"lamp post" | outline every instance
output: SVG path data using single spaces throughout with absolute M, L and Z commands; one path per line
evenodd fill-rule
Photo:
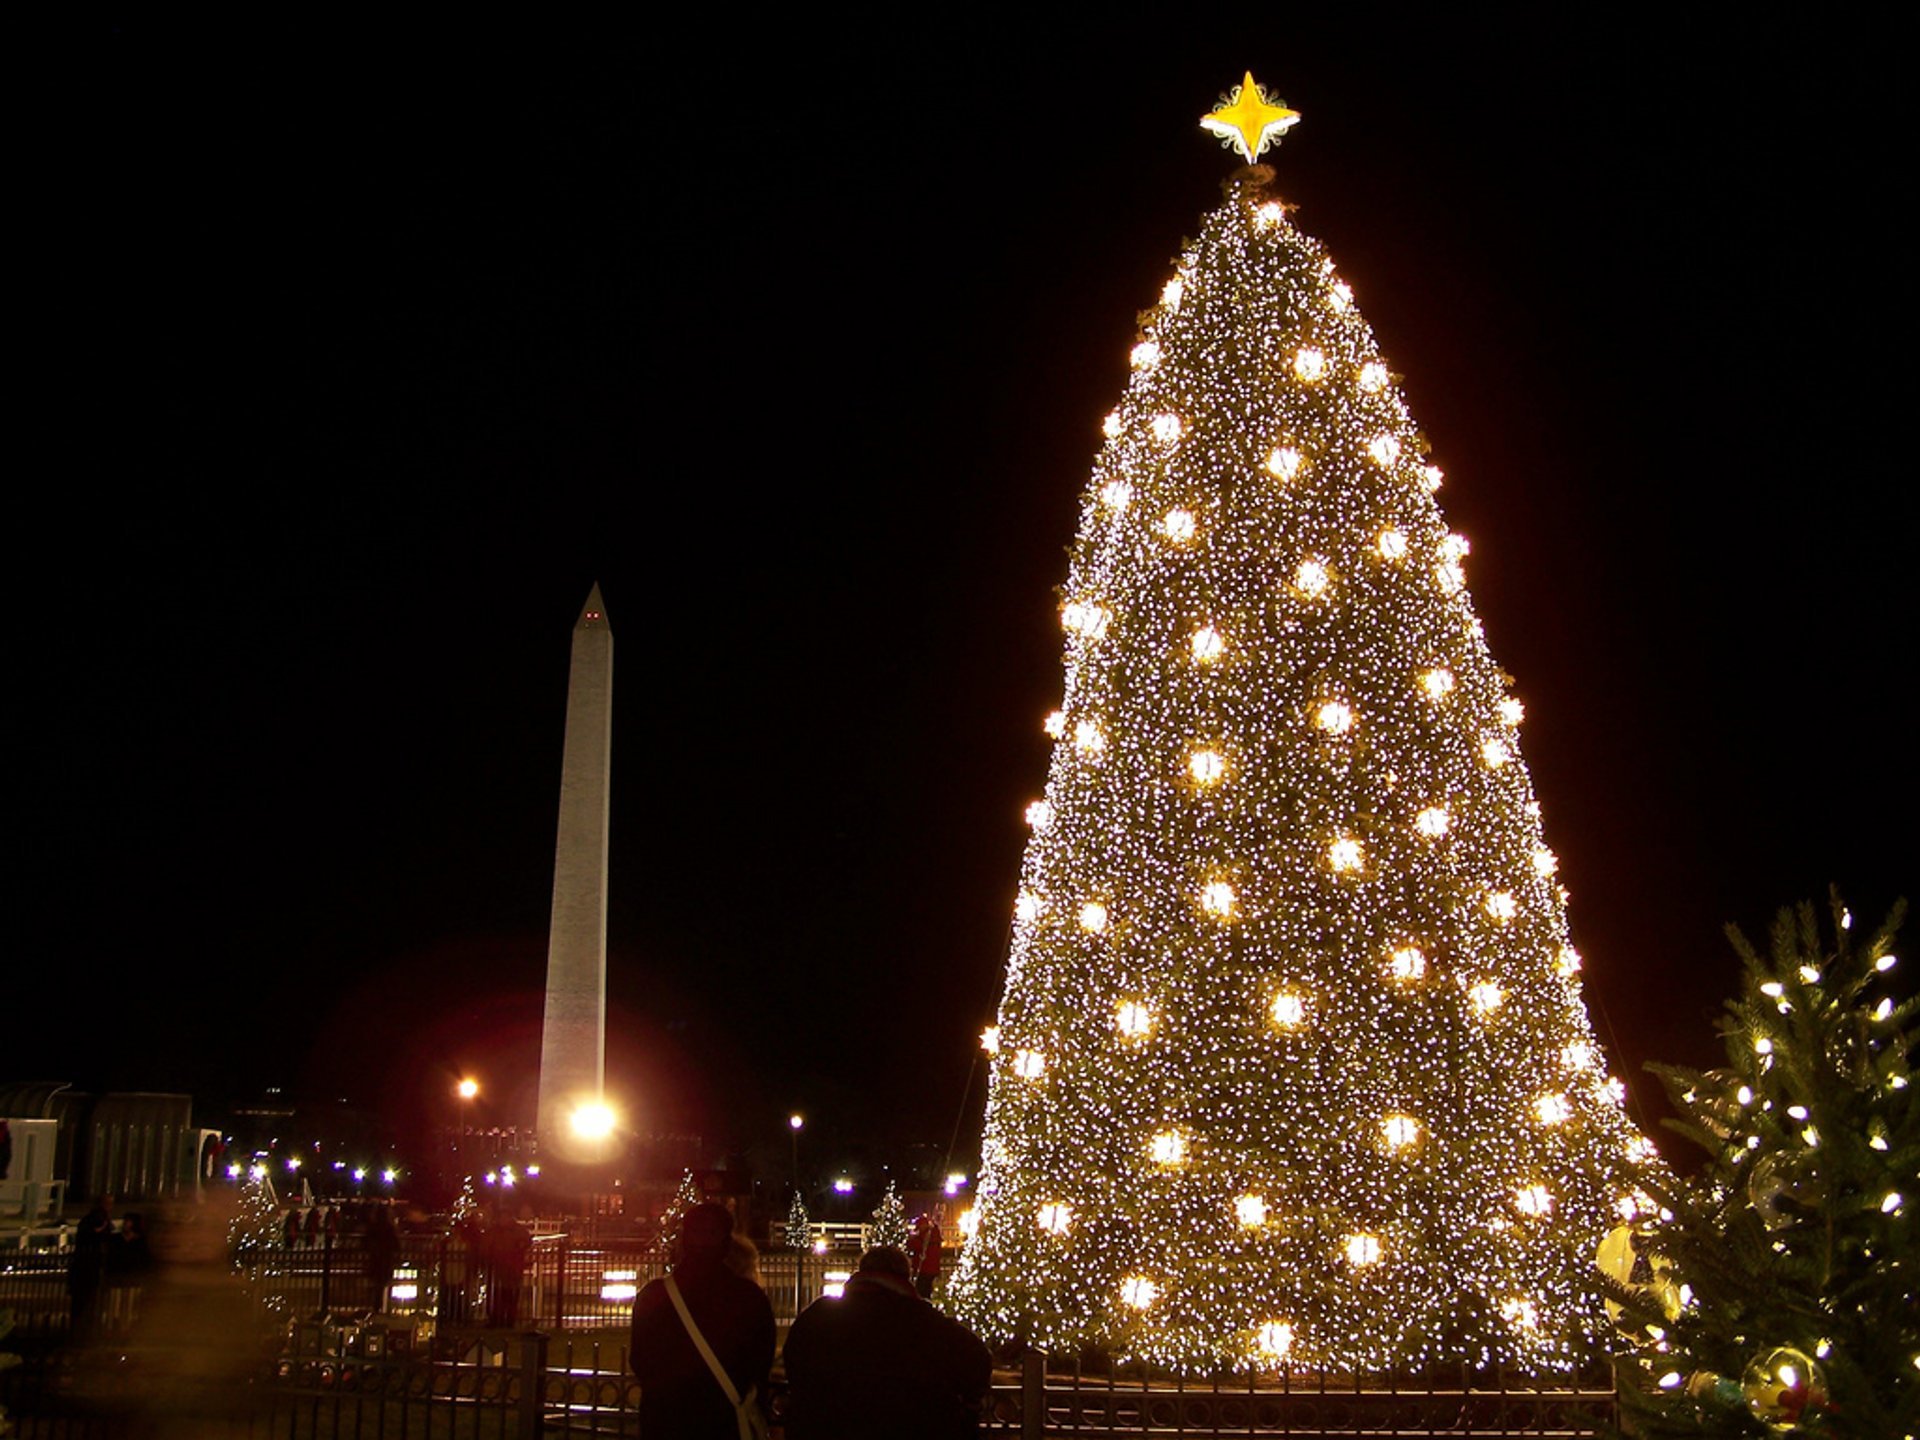
M 804 1126 L 804 1116 L 798 1113 L 792 1113 L 789 1119 L 791 1138 L 791 1154 L 792 1158 L 790 1179 L 794 1190 L 798 1193 L 798 1142 L 800 1133 Z

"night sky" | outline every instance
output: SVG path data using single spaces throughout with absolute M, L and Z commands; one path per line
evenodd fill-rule
M 1896 678 L 1913 665 L 1912 252 L 1907 50 L 1886 18 L 1635 22 L 1612 8 L 1539 34 L 1482 21 L 1315 20 L 1264 6 L 1172 19 L 1068 41 L 975 16 L 892 36 L 797 22 L 786 32 L 605 43 L 100 30 L 52 65 L 12 223 L 24 334 L 7 576 L 12 769 L 1 1075 L 240 1098 L 268 1084 L 403 1111 L 473 1068 L 506 1119 L 536 1060 L 570 627 L 597 579 L 616 633 L 608 1066 L 641 1131 L 682 1129 L 785 1156 L 787 1111 L 810 1114 L 809 1145 L 948 1140 L 999 991 L 1027 803 L 1042 787 L 1061 650 L 1055 595 L 1103 417 L 1124 388 L 1134 325 L 1236 162 L 1195 121 L 1248 68 L 1306 117 L 1277 153 L 1278 189 L 1340 264 L 1448 478 L 1441 507 L 1473 544 L 1467 578 L 1491 648 L 1528 707 L 1523 744 L 1570 901 L 1597 1028 L 1637 1093 L 1649 1058 L 1706 1063 L 1737 966 L 1721 932 L 1838 884 L 1867 918 L 1915 887 L 1913 728 Z

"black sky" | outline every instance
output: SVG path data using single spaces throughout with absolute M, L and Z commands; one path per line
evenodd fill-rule
M 1911 185 L 1905 75 L 1890 19 L 1633 23 L 1612 9 L 1551 35 L 1479 21 L 1297 18 L 1221 10 L 1212 40 L 1187 35 L 1198 14 L 1067 41 L 976 17 L 894 37 L 797 23 L 789 33 L 640 42 L 100 32 L 51 65 L 15 231 L 25 370 L 7 580 L 15 770 L 1 1076 L 235 1095 L 271 1083 L 393 1104 L 478 1066 L 503 1102 L 537 1043 L 569 627 L 597 578 L 617 633 L 610 976 L 614 1071 L 643 1121 L 776 1145 L 795 1105 L 829 1138 L 947 1139 L 998 987 L 1027 801 L 1041 786 L 1059 673 L 1054 594 L 1102 417 L 1122 390 L 1133 326 L 1234 163 L 1194 122 L 1248 65 L 1306 116 L 1278 154 L 1279 189 L 1341 265 L 1448 477 L 1442 508 L 1473 544 L 1468 579 L 1494 654 L 1527 704 L 1526 753 L 1567 885 L 1597 1021 L 1636 1090 L 1646 1058 L 1704 1061 L 1736 966 L 1718 930 L 1839 884 L 1872 916 L 1914 882 L 1912 725 L 1896 678 L 1914 663 Z

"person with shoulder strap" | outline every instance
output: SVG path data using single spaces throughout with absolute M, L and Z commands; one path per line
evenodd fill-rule
M 733 1219 L 721 1205 L 705 1203 L 690 1207 L 683 1220 L 672 1274 L 649 1283 L 634 1302 L 630 1364 L 641 1386 L 640 1423 L 645 1440 L 754 1440 L 767 1432 L 761 1401 L 774 1355 L 775 1327 L 770 1304 L 762 1288 L 734 1273 L 725 1263 Z

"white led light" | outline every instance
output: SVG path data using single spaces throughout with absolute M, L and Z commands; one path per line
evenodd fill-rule
M 1211 625 L 1205 625 L 1193 632 L 1189 642 L 1192 659 L 1197 663 L 1208 664 L 1220 658 L 1226 649 L 1223 635 Z
M 1415 1145 L 1421 1136 L 1419 1122 L 1413 1117 L 1403 1114 L 1391 1114 L 1383 1118 L 1381 1128 L 1384 1141 L 1392 1149 L 1404 1149 Z
M 1315 557 L 1309 557 L 1301 562 L 1296 570 L 1293 581 L 1294 587 L 1302 594 L 1310 599 L 1319 597 L 1327 588 L 1330 580 L 1329 572 L 1325 562 Z
M 1358 378 L 1359 387 L 1366 393 L 1376 393 L 1384 389 L 1388 381 L 1388 373 L 1385 365 L 1378 361 L 1372 361 L 1361 367 Z
M 1204 886 L 1200 893 L 1201 906 L 1206 913 L 1218 919 L 1232 918 L 1235 912 L 1236 897 L 1232 886 L 1224 881 L 1213 881 Z
M 1420 811 L 1415 818 L 1415 827 L 1418 833 L 1428 838 L 1438 838 L 1446 834 L 1450 823 L 1448 811 L 1441 807 L 1429 807 Z
M 1124 1303 L 1132 1308 L 1142 1310 L 1149 1308 L 1159 1296 L 1159 1286 L 1149 1278 L 1135 1275 L 1126 1279 L 1122 1287 L 1122 1298 Z
M 1217 752 L 1210 749 L 1199 749 L 1190 754 L 1188 764 L 1189 772 L 1195 782 L 1203 786 L 1212 784 L 1223 776 L 1225 767 L 1224 758 Z
M 1454 689 L 1455 681 L 1450 671 L 1441 667 L 1435 667 L 1422 672 L 1419 678 L 1421 686 L 1430 699 L 1437 701 L 1442 700 Z
M 1043 722 L 1043 731 L 1050 737 L 1057 740 L 1063 737 L 1066 727 L 1066 717 L 1064 711 L 1060 710 L 1051 711 Z
M 1243 1194 L 1235 1200 L 1235 1214 L 1240 1225 L 1245 1228 L 1259 1228 L 1265 1224 L 1268 1214 L 1268 1205 L 1264 1197 L 1256 1194 Z
M 1353 712 L 1349 706 L 1339 701 L 1329 701 L 1320 706 L 1315 716 L 1315 723 L 1321 730 L 1338 736 L 1347 733 L 1353 726 Z
M 1162 521 L 1161 528 L 1163 534 L 1173 543 L 1184 544 L 1192 540 L 1197 532 L 1197 523 L 1193 513 L 1180 507 L 1167 512 Z
M 1345 1254 L 1348 1262 L 1355 1267 L 1371 1266 L 1381 1259 L 1381 1245 L 1378 1237 L 1371 1234 L 1357 1233 L 1347 1236 L 1345 1244 Z
M 1101 934 L 1107 927 L 1109 919 L 1107 907 L 1099 901 L 1089 901 L 1082 905 L 1078 914 L 1078 922 L 1082 930 L 1090 934 Z
M 1389 528 L 1381 532 L 1377 538 L 1376 547 L 1381 557 L 1393 562 L 1402 559 L 1408 554 L 1408 540 L 1404 533 L 1396 529 Z
M 1484 904 L 1487 915 L 1502 924 L 1511 921 L 1517 914 L 1517 902 L 1511 893 L 1498 891 L 1487 894 Z
M 1036 831 L 1045 831 L 1051 824 L 1053 817 L 1053 809 L 1046 800 L 1035 800 L 1027 806 L 1024 813 L 1027 824 Z
M 1345 313 L 1352 306 L 1352 290 L 1345 282 L 1337 282 L 1330 289 L 1328 295 L 1329 305 L 1338 313 Z
M 1166 1167 L 1178 1167 L 1185 1163 L 1188 1148 L 1186 1137 L 1176 1129 L 1157 1132 L 1152 1138 L 1149 1147 L 1150 1158 L 1157 1164 Z
M 1327 857 L 1330 867 L 1337 873 L 1355 873 L 1363 868 L 1365 859 L 1363 846 L 1360 841 L 1350 836 L 1339 836 L 1328 845 Z
M 1135 345 L 1130 353 L 1130 363 L 1134 369 L 1148 369 L 1156 365 L 1161 360 L 1161 349 L 1157 341 L 1147 340 Z
M 1292 480 L 1300 473 L 1303 463 L 1303 456 L 1297 449 L 1290 447 L 1278 447 L 1270 453 L 1265 463 L 1269 472 L 1281 480 Z
M 1310 348 L 1301 348 L 1296 352 L 1293 362 L 1294 373 L 1301 381 L 1309 383 L 1317 382 L 1324 376 L 1326 367 L 1324 356 L 1317 350 Z
M 1179 416 L 1169 413 L 1164 413 L 1154 417 L 1150 424 L 1150 430 L 1155 439 L 1164 446 L 1171 447 L 1179 442 L 1185 431 L 1184 423 Z
M 1132 498 L 1132 487 L 1124 480 L 1113 480 L 1106 483 L 1099 492 L 1101 501 L 1107 508 L 1117 513 L 1124 512 Z
M 1294 1029 L 1303 1023 L 1305 1016 L 1305 1003 L 1303 997 L 1291 992 L 1282 992 L 1273 998 L 1270 1008 L 1270 1017 L 1276 1026 L 1283 1029 Z
M 1401 453 L 1401 446 L 1399 440 L 1391 434 L 1382 434 L 1375 437 L 1367 446 L 1367 453 L 1376 464 L 1384 468 L 1390 467 L 1397 462 Z
M 1422 979 L 1426 972 L 1426 956 L 1417 946 L 1407 945 L 1395 949 L 1389 956 L 1388 973 L 1395 980 L 1410 981 Z

